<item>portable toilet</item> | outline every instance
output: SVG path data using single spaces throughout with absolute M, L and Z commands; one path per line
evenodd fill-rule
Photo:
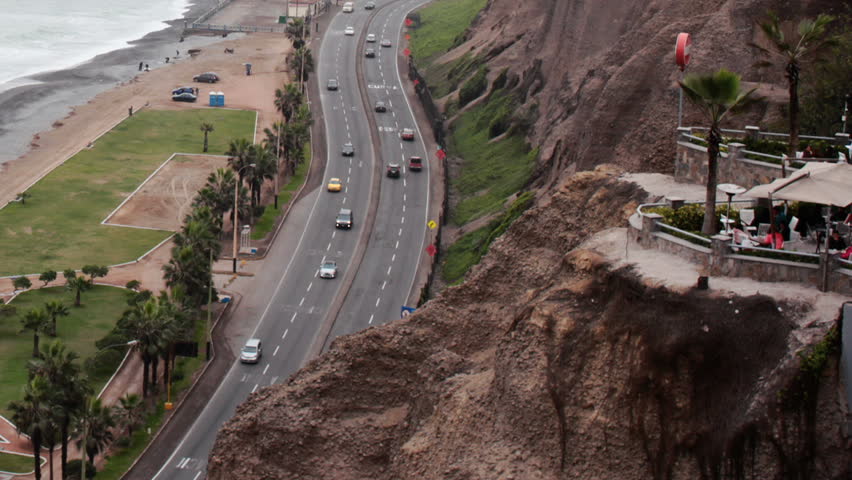
M 218 105 L 218 101 L 216 92 L 211 91 L 210 93 L 209 91 L 209 106 L 216 106 Z
M 220 91 L 220 92 L 217 93 L 217 105 L 220 106 L 225 106 L 225 97 L 224 93 Z

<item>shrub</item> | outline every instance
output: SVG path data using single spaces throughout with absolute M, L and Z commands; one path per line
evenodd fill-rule
M 31 281 L 27 277 L 23 276 L 13 278 L 13 285 L 16 290 L 25 290 L 31 288 Z
M 45 287 L 49 282 L 54 281 L 57 277 L 57 272 L 55 271 L 50 270 L 44 272 L 39 276 L 39 280 L 43 282 Z
M 483 94 L 487 87 L 487 76 L 488 70 L 486 66 L 481 66 L 473 76 L 465 82 L 460 91 L 459 96 L 459 104 L 461 108 L 466 105 Z
M 700 203 L 685 205 L 676 211 L 670 207 L 666 206 L 655 207 L 648 210 L 649 213 L 655 213 L 661 215 L 665 224 L 679 229 L 691 232 L 700 232 L 702 227 L 704 216 L 704 205 Z M 716 208 L 716 214 L 721 230 L 721 216 L 727 214 L 727 203 L 722 204 L 718 204 Z M 737 224 L 739 221 L 739 211 L 732 207 L 730 212 L 730 216 Z
M 80 459 L 69 460 L 66 466 L 65 480 L 80 480 L 80 476 L 82 464 Z M 88 462 L 86 463 L 86 478 L 89 479 L 96 477 L 96 469 L 94 465 Z

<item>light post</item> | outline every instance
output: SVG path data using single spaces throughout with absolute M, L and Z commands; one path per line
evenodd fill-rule
M 276 163 L 275 182 L 275 186 L 274 207 L 277 211 L 278 207 L 279 187 L 280 156 L 281 130 L 281 125 L 282 121 L 279 121 L 277 127 L 276 150 Z
M 81 447 L 81 479 L 86 479 L 87 448 L 87 439 L 90 420 L 88 417 L 91 407 L 93 398 L 87 396 L 84 407 L 85 411 L 83 417 L 83 431 Z M 116 347 L 131 346 L 131 347 L 139 343 L 139 341 L 134 339 L 124 343 L 115 344 L 104 347 L 95 352 L 94 356 L 108 349 Z
M 238 238 L 238 194 L 240 183 L 241 185 L 240 175 L 243 170 L 247 168 L 253 168 L 257 165 L 253 163 L 240 168 L 237 172 L 237 177 L 235 180 L 234 205 L 233 243 L 233 273 L 237 273 L 237 258 L 238 250 L 237 252 Z

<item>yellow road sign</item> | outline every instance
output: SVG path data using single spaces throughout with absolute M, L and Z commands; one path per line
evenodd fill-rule
M 437 227 L 437 223 L 433 220 L 430 220 L 427 224 L 428 228 L 430 229 L 434 229 Z

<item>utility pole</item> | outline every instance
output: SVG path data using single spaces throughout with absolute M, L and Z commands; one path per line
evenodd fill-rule
M 850 94 L 845 94 L 844 106 L 842 116 L 842 128 L 841 132 L 846 133 L 848 113 L 849 113 L 848 108 L 849 106 Z
M 279 121 L 277 126 L 276 147 L 276 165 L 275 188 L 275 192 L 274 207 L 277 211 L 278 207 L 279 187 L 280 156 L 281 130 L 281 125 L 282 121 Z
M 306 47 L 307 43 L 305 33 L 306 22 L 306 18 L 303 18 L 302 34 L 301 38 L 302 42 L 302 47 L 300 69 L 300 90 L 304 95 L 304 79 L 305 59 Z

